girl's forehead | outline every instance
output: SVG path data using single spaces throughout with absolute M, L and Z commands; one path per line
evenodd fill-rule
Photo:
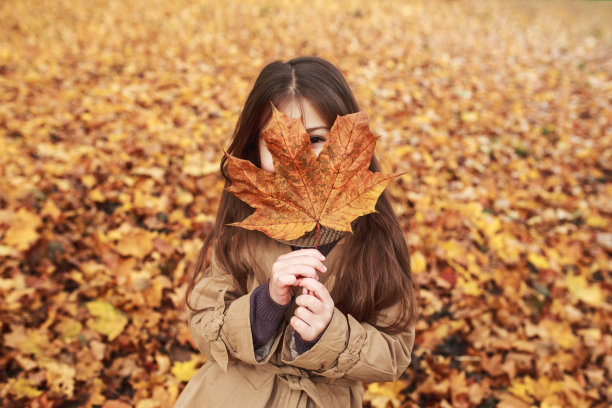
M 329 125 L 325 119 L 308 99 L 304 98 L 290 98 L 280 103 L 278 109 L 290 118 L 302 118 L 305 129 L 311 129 L 323 127 L 329 128 Z

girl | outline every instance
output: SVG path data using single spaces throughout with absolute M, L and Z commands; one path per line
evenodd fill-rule
M 353 223 L 353 234 L 322 228 L 318 248 L 314 250 L 316 230 L 290 242 L 275 241 L 262 233 L 227 225 L 247 218 L 254 210 L 225 189 L 222 194 L 214 227 L 205 241 L 195 266 L 195 273 L 188 289 L 189 325 L 195 343 L 208 360 L 188 383 L 176 403 L 175 407 L 362 407 L 363 382 L 395 381 L 410 364 L 417 315 L 416 290 L 411 277 L 409 255 L 405 239 L 386 193 L 377 200 L 376 212 L 357 218 Z M 337 116 L 358 112 L 359 108 L 342 74 L 330 63 L 319 58 L 303 57 L 285 63 L 275 62 L 266 66 L 257 79 L 237 123 L 228 153 L 251 162 L 266 171 L 274 172 L 274 164 L 261 134 L 271 116 L 271 102 L 289 117 L 301 118 L 311 139 L 312 147 L 318 155 Z M 220 168 L 228 187 L 231 183 L 223 156 Z M 369 170 L 380 171 L 377 160 L 372 158 Z M 212 251 L 208 267 L 202 272 L 210 246 Z

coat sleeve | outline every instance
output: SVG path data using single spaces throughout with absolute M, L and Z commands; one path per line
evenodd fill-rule
M 293 327 L 287 326 L 282 349 L 282 359 L 284 363 L 310 371 L 314 374 L 334 378 L 342 377 L 351 380 L 369 382 L 385 382 L 397 380 L 410 364 L 415 335 L 414 327 L 407 331 L 396 335 L 387 334 L 367 323 L 360 323 L 350 315 L 345 315 L 335 307 L 330 323 L 320 339 L 311 349 L 300 355 L 296 355 L 292 339 Z M 379 314 L 378 323 L 385 321 L 394 312 L 391 308 Z
M 250 320 L 250 293 L 242 294 L 235 284 L 232 276 L 220 268 L 213 253 L 211 264 L 204 275 L 196 284 L 190 296 L 190 303 L 197 311 L 189 309 L 188 324 L 195 343 L 199 350 L 210 360 L 215 360 L 223 370 L 227 372 L 227 366 L 230 358 L 235 358 L 252 365 L 258 365 L 265 364 L 273 353 L 269 352 L 263 359 L 261 355 L 256 357 L 252 338 Z M 275 339 L 266 346 L 270 350 L 275 350 L 280 340 L 280 333 L 276 333 Z

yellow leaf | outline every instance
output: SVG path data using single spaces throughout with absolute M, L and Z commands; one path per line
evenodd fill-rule
M 599 286 L 588 284 L 585 277 L 581 275 L 572 276 L 571 274 L 566 277 L 566 285 L 571 295 L 589 305 L 599 307 L 603 304 L 604 298 L 603 292 Z
M 81 332 L 83 327 L 81 323 L 75 319 L 67 318 L 63 318 L 59 323 L 55 325 L 54 330 L 59 333 L 61 338 L 64 340 L 71 340 L 77 336 Z
M 562 405 L 552 402 L 551 402 L 547 400 L 543 400 L 540 406 L 542 408 L 563 408 Z M 550 396 L 554 398 L 556 396 Z
M 89 174 L 88 174 L 81 177 L 81 181 L 83 184 L 84 185 L 89 188 L 93 187 L 96 183 L 97 181 L 96 179 L 93 175 Z
M 114 340 L 124 329 L 128 321 L 124 314 L 113 307 L 110 303 L 99 300 L 95 300 L 87 303 L 86 306 L 91 314 L 98 318 L 93 321 L 88 321 L 88 326 L 93 329 L 102 334 L 107 335 L 109 340 Z
M 201 153 L 187 154 L 184 160 L 183 173 L 189 175 L 196 177 L 200 177 L 218 172 L 219 172 L 220 166 L 219 162 L 215 160 L 209 160 Z
M 149 254 L 153 249 L 152 234 L 140 228 L 134 228 L 124 235 L 116 245 L 116 249 L 121 255 L 128 256 L 133 256 L 137 258 L 143 258 Z
M 368 385 L 368 391 L 374 394 L 387 396 L 395 398 L 406 386 L 405 381 L 399 380 L 394 382 L 382 383 L 378 382 L 376 383 L 372 383 Z
M 150 398 L 145 399 L 141 400 L 136 404 L 136 408 L 159 408 L 160 406 L 160 402 Z
M 178 361 L 174 362 L 172 367 L 171 372 L 179 381 L 185 382 L 189 381 L 198 370 L 197 366 L 201 362 L 201 358 L 197 354 L 193 354 L 190 360 L 183 362 Z
M 505 262 L 509 264 L 515 263 L 519 260 L 520 254 L 522 250 L 522 246 L 520 242 L 515 238 L 509 234 L 505 233 L 501 233 L 496 235 L 489 240 L 489 244 L 491 248 L 495 250 L 500 258 Z
M 425 257 L 421 252 L 418 251 L 413 254 L 412 253 L 411 259 L 412 273 L 418 274 L 423 272 L 427 270 L 427 265 Z
M 462 288 L 465 294 L 472 296 L 480 296 L 483 292 L 480 290 L 478 281 L 472 280 L 474 279 L 464 279 L 463 277 L 459 277 L 457 282 L 458 286 Z
M 132 173 L 137 175 L 148 176 L 154 179 L 159 181 L 163 181 L 165 174 L 165 170 L 161 168 L 157 167 L 138 167 L 133 170 Z
M 51 199 L 47 199 L 41 211 L 41 216 L 49 216 L 52 220 L 56 221 L 59 217 L 61 215 L 61 211 L 60 210 Z
M 13 248 L 4 245 L 0 245 L 0 257 L 18 256 L 18 252 Z
M 141 291 L 145 290 L 151 286 L 151 277 L 150 272 L 146 271 L 131 271 L 129 274 L 129 279 L 131 284 L 136 290 Z
M 555 342 L 565 349 L 570 349 L 576 345 L 579 341 L 578 337 L 574 335 L 573 329 L 565 322 L 556 322 L 549 320 L 544 320 L 539 325 L 541 329 L 540 337 Z
M 27 250 L 38 238 L 40 234 L 36 231 L 38 227 L 42 225 L 42 220 L 38 215 L 30 212 L 23 208 L 20 208 L 15 215 L 7 232 L 4 238 L 4 242 L 5 244 L 18 250 Z
M 395 153 L 398 157 L 402 157 L 408 154 L 413 152 L 414 150 L 413 146 L 409 145 L 404 145 L 400 147 L 398 147 L 395 149 Z
M 478 112 L 472 111 L 467 111 L 469 112 L 465 112 L 461 113 L 460 117 L 463 122 L 470 123 L 476 122 L 479 118 Z
M 522 400 L 531 402 L 533 399 L 533 395 L 535 392 L 535 382 L 529 377 L 525 377 L 523 378 L 518 378 L 513 382 L 509 388 L 509 391 L 516 396 L 522 399 Z
M 215 219 L 215 217 L 209 214 L 205 214 L 201 213 L 194 217 L 194 222 L 199 223 L 203 223 L 207 222 L 214 223 Z
M 501 228 L 501 222 L 499 218 L 494 217 L 490 216 L 487 216 L 480 219 L 482 221 L 479 225 L 487 237 L 491 237 L 495 235 Z
M 90 199 L 94 201 L 95 202 L 101 202 L 105 201 L 105 198 L 103 194 L 100 190 L 96 188 L 97 189 L 92 190 L 89 194 Z
M 166 276 L 162 275 L 156 277 L 153 281 L 151 286 L 145 290 L 144 294 L 148 305 L 152 308 L 160 307 L 161 305 L 163 294 L 163 289 L 172 287 L 172 284 Z
M 5 335 L 4 340 L 4 345 L 13 348 L 20 350 L 23 354 L 32 354 L 36 356 L 42 355 L 44 351 L 44 347 L 48 342 L 48 337 L 45 330 L 43 331 L 39 331 L 35 329 L 26 329 L 22 326 L 13 326 L 11 333 Z
M 176 198 L 175 200 L 178 205 L 187 205 L 193 202 L 194 198 L 192 194 L 188 191 L 179 188 L 176 194 Z
M 364 401 L 369 402 L 373 408 L 387 408 L 391 406 L 395 408 L 400 406 L 402 401 L 400 392 L 406 387 L 406 382 L 399 380 L 395 382 L 383 383 L 372 383 L 368 385 L 368 389 L 364 395 Z
M 68 365 L 52 361 L 44 364 L 43 366 L 46 370 L 47 384 L 50 384 L 50 390 L 61 393 L 71 398 L 73 397 L 74 389 L 74 379 L 76 372 L 75 367 Z
M 598 215 L 591 215 L 586 218 L 586 224 L 591 227 L 598 228 L 602 228 L 607 226 L 608 222 L 606 219 Z
M 35 398 L 41 395 L 42 391 L 36 388 L 31 386 L 29 381 L 25 378 L 13 379 L 15 378 L 9 378 L 8 383 L 6 386 L 5 391 L 10 394 L 14 395 L 18 398 Z
M 586 339 L 587 340 L 592 342 L 596 342 L 601 340 L 602 336 L 601 330 L 598 328 L 591 328 L 587 329 L 582 329 L 578 331 L 579 335 Z
M 449 240 L 451 241 L 446 241 L 442 243 L 441 247 L 445 252 L 448 259 L 460 260 L 463 259 L 465 252 L 463 248 L 454 240 Z
M 540 269 L 549 269 L 550 265 L 548 261 L 544 256 L 534 253 L 530 253 L 528 257 L 528 261 L 539 270 Z

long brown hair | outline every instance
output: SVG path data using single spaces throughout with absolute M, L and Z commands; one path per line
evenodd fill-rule
M 360 217 L 353 222 L 353 234 L 349 235 L 340 255 L 343 261 L 337 271 L 331 295 L 338 309 L 360 321 L 374 324 L 378 312 L 399 302 L 398 312 L 391 324 L 377 328 L 390 333 L 406 330 L 416 322 L 418 312 L 417 291 L 412 279 L 409 253 L 405 239 L 386 192 L 379 197 L 376 207 L 377 212 Z M 285 62 L 272 62 L 264 68 L 255 82 L 236 125 L 228 153 L 236 157 L 248 160 L 260 168 L 259 149 L 259 136 L 271 116 L 271 102 L 277 106 L 289 98 L 306 98 L 317 108 L 319 113 L 331 124 L 337 116 L 358 112 L 359 107 L 346 81 L 338 69 L 328 61 L 314 57 L 301 57 Z M 189 308 L 195 310 L 189 303 L 189 296 L 206 264 L 210 245 L 219 265 L 230 273 L 243 293 L 247 293 L 247 277 L 254 269 L 238 255 L 250 240 L 256 239 L 260 233 L 227 225 L 233 222 L 242 221 L 254 211 L 251 207 L 226 190 L 232 184 L 227 169 L 226 159 L 224 155 L 221 160 L 221 173 L 226 180 L 214 226 L 205 240 L 195 265 L 193 276 L 186 293 L 186 301 Z M 371 171 L 381 171 L 377 160 L 374 156 L 369 167 Z

